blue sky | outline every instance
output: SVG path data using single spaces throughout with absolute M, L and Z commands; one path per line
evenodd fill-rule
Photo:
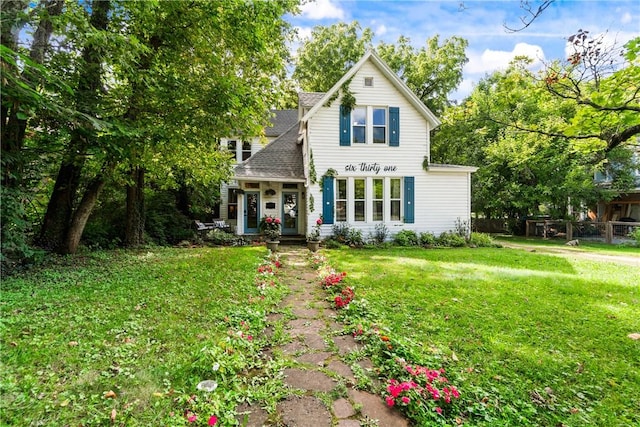
M 464 70 L 464 81 L 452 98 L 460 99 L 468 94 L 477 81 L 488 73 L 505 67 L 515 55 L 528 55 L 536 61 L 533 67 L 539 67 L 543 62 L 566 57 L 566 38 L 580 29 L 587 30 L 593 35 L 606 33 L 605 38 L 610 43 L 616 42 L 620 44 L 640 35 L 640 1 L 604 0 L 555 0 L 530 27 L 515 33 L 505 31 L 504 24 L 514 27 L 520 25 L 520 17 L 524 15 L 519 1 L 495 1 L 463 0 L 451 1 L 417 0 L 408 1 L 398 0 L 316 0 L 305 4 L 300 15 L 288 17 L 289 22 L 297 28 L 300 37 L 307 37 L 315 25 L 330 25 L 339 21 L 350 22 L 356 20 L 363 27 L 370 27 L 375 33 L 374 45 L 381 40 L 392 44 L 401 35 L 408 36 L 416 47 L 423 46 L 427 39 L 437 34 L 443 39 L 456 35 L 465 38 L 469 43 L 466 53 L 469 61 Z M 536 0 L 530 0 L 535 8 L 540 3 Z

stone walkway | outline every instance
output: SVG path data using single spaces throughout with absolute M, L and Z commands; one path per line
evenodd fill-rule
M 327 294 L 321 287 L 316 271 L 309 266 L 310 253 L 305 247 L 282 247 L 279 252 L 284 266 L 281 270 L 281 279 L 291 292 L 281 303 L 281 308 L 290 310 L 294 318 L 284 323 L 285 330 L 291 338 L 290 342 L 279 347 L 265 349 L 265 357 L 284 357 L 292 360 L 291 367 L 283 370 L 284 382 L 292 393 L 277 404 L 277 420 L 273 421 L 264 410 L 256 406 L 242 405 L 237 409 L 238 419 L 243 426 L 252 427 L 267 426 L 308 427 L 355 427 L 359 426 L 406 427 L 411 424 L 397 411 L 389 409 L 380 396 L 356 389 L 355 375 L 347 362 L 349 354 L 359 349 L 359 345 L 351 335 L 342 335 L 343 326 L 335 321 L 336 313 L 331 304 L 326 300 Z M 373 372 L 373 366 L 370 360 L 362 359 L 356 362 L 375 385 L 379 384 Z M 269 324 L 273 326 L 285 318 L 280 312 L 268 315 Z

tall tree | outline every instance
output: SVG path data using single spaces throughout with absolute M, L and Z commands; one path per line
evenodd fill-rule
M 364 55 L 366 51 L 372 47 L 373 31 L 368 28 L 362 29 L 357 20 L 348 24 L 342 22 L 328 26 L 317 26 L 313 28 L 310 38 L 304 41 L 298 50 L 295 65 L 295 69 L 292 76 L 304 91 L 315 92 L 326 92 Z
M 443 124 L 433 138 L 432 158 L 436 161 L 476 165 L 480 168 L 473 178 L 472 202 L 474 211 L 489 218 L 519 218 L 543 212 L 561 216 L 566 215 L 569 196 L 575 205 L 581 203 L 589 204 L 597 199 L 598 191 L 593 182 L 594 167 L 589 162 L 590 156 L 572 149 L 570 142 L 567 138 L 553 135 L 573 119 L 576 111 L 574 103 L 552 97 L 537 78 L 526 68 L 530 59 L 518 58 L 505 72 L 497 72 L 481 81 L 466 101 L 459 106 L 450 108 L 442 118 Z M 518 123 L 520 127 L 534 126 L 550 135 L 542 135 L 520 130 L 505 123 Z
M 453 37 L 440 43 L 440 39 L 437 35 L 427 40 L 425 46 L 418 48 L 413 47 L 409 38 L 401 36 L 395 44 L 389 44 L 382 42 L 376 47 L 376 51 L 422 101 L 436 113 L 440 113 L 449 102 L 447 97 L 462 82 L 462 69 L 467 60 L 465 53 L 467 41 L 458 37 Z M 298 50 L 293 77 L 303 90 L 323 92 L 328 90 L 363 56 L 367 49 L 372 48 L 373 31 L 368 28 L 361 29 L 359 22 L 355 21 L 349 24 L 339 23 L 328 27 L 318 26 L 313 29 L 311 37 L 304 42 Z

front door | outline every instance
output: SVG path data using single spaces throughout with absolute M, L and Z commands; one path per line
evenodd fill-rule
M 245 192 L 245 207 L 244 218 L 245 222 L 244 226 L 244 230 L 246 234 L 258 234 L 260 211 L 259 213 L 260 199 L 260 192 Z
M 283 192 L 282 196 L 283 200 L 282 204 L 283 208 L 282 216 L 283 220 L 282 231 L 282 235 L 293 235 L 298 234 L 298 192 Z

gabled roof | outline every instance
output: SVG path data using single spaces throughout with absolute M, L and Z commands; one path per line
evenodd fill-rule
M 235 168 L 235 178 L 240 180 L 255 179 L 279 181 L 304 181 L 304 171 L 303 164 L 302 145 L 298 143 L 299 129 L 299 123 L 297 122 L 284 133 Z
M 329 91 L 325 93 L 323 97 L 313 106 L 302 119 L 304 123 L 310 118 L 329 100 L 336 95 L 344 83 L 353 77 L 367 61 L 371 61 L 394 86 L 397 90 L 401 92 L 404 96 L 425 118 L 430 124 L 432 129 L 438 126 L 441 122 L 407 86 L 397 75 L 373 50 L 369 50 Z
M 306 108 L 309 108 L 314 106 L 324 97 L 326 93 L 322 92 L 300 92 L 298 95 L 299 106 Z
M 298 122 L 298 113 L 297 109 L 290 109 L 286 110 L 271 110 L 271 113 L 274 114 L 270 119 L 271 125 L 265 129 L 265 136 L 270 137 L 277 137 L 281 135 L 285 132 L 292 126 Z

